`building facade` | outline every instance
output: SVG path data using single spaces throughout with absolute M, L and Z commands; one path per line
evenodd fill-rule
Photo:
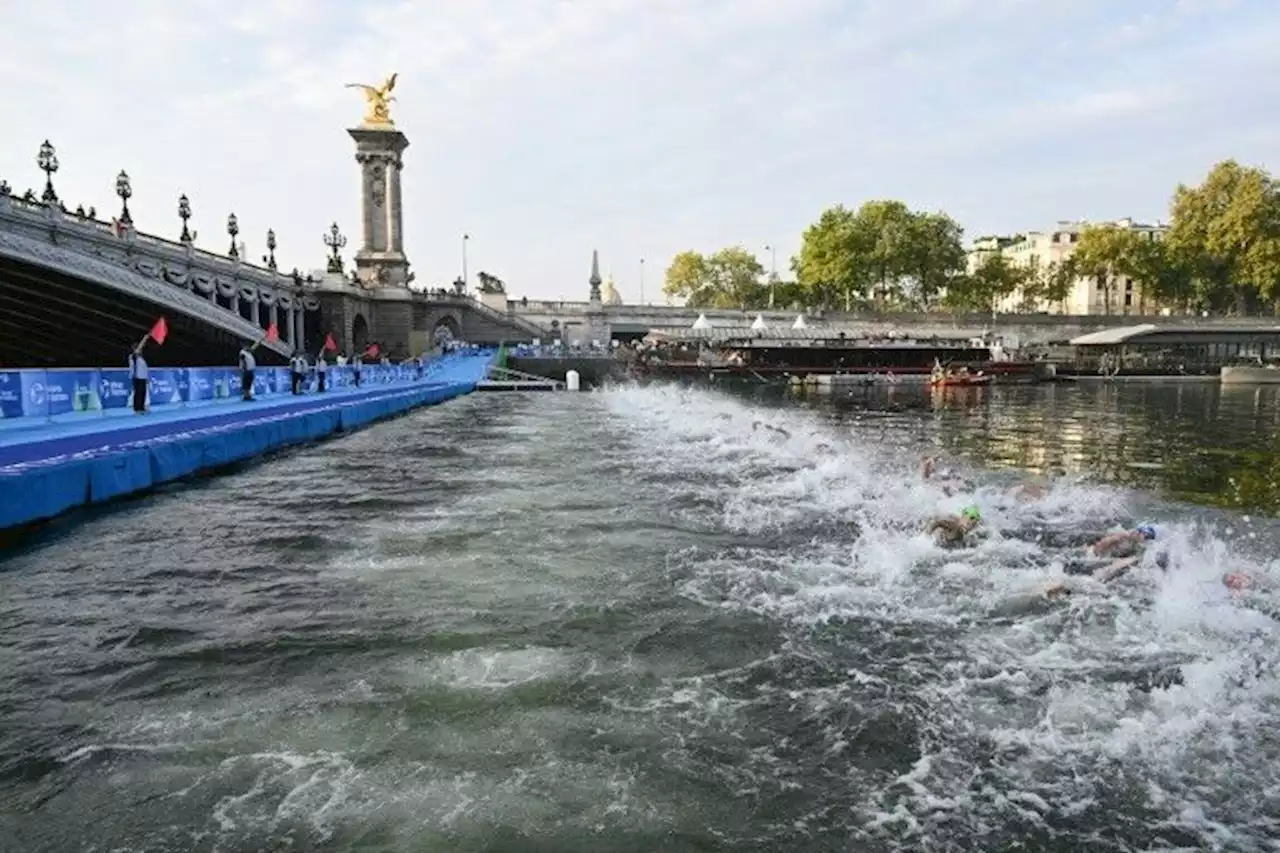
M 1086 228 L 1107 226 L 1135 231 L 1146 239 L 1161 240 L 1168 231 L 1167 225 L 1140 223 L 1128 217 L 1112 222 L 1060 221 L 1051 230 L 1030 232 L 1016 237 L 985 237 L 975 242 L 968 255 L 968 265 L 971 272 L 993 253 L 1000 253 L 1019 266 L 1037 268 L 1041 275 L 1049 275 L 1074 254 L 1081 234 Z M 1020 290 L 1000 300 L 996 309 L 1003 313 L 1045 313 L 1081 316 L 1085 315 L 1144 316 L 1169 313 L 1143 290 L 1142 283 L 1126 276 L 1115 276 L 1105 283 L 1092 276 L 1078 276 L 1071 281 L 1066 299 L 1054 302 L 1037 299 Z

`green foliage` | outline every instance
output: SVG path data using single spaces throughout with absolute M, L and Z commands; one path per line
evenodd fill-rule
M 768 300 L 768 285 L 760 280 L 764 270 L 758 259 L 742 246 L 724 248 L 707 257 L 695 251 L 685 251 L 676 256 L 666 271 L 663 293 L 669 298 L 684 300 L 687 305 L 696 308 L 741 308 L 764 307 Z
M 958 310 L 989 311 L 1000 300 L 1019 292 L 1022 310 L 1039 310 L 1064 303 L 1079 277 L 1096 280 L 1109 311 L 1119 306 L 1118 281 L 1128 278 L 1140 283 L 1142 298 L 1184 310 L 1243 313 L 1280 308 L 1280 183 L 1263 170 L 1228 161 L 1217 164 L 1198 187 L 1178 186 L 1171 203 L 1172 224 L 1165 240 L 1153 239 L 1148 232 L 1116 225 L 1089 226 L 1082 231 L 1073 253 L 1059 264 L 1022 266 L 995 252 L 967 275 L 962 226 L 945 214 L 915 211 L 897 200 L 870 200 L 855 210 L 839 205 L 829 208 L 803 232 L 801 248 L 791 263 L 795 282 L 763 282 L 763 268 L 754 255 L 738 245 L 705 256 L 691 251 L 676 255 L 667 271 L 663 293 L 696 308 L 852 309 L 866 307 L 930 310 L 940 306 Z
M 1280 297 L 1280 186 L 1264 169 L 1244 167 L 1232 160 L 1216 164 L 1199 187 L 1178 186 L 1171 205 L 1173 223 L 1168 237 L 1169 259 L 1182 269 L 1186 297 L 1197 307 L 1215 312 L 1254 313 L 1263 302 L 1274 304 Z
M 952 281 L 962 274 L 966 258 L 962 243 L 963 229 L 946 214 L 914 212 L 900 201 L 880 200 L 865 203 L 856 212 L 839 205 L 827 210 L 804 233 L 800 252 L 792 264 L 810 306 L 853 308 L 855 304 L 870 300 L 883 307 L 892 306 L 931 307 Z
M 1010 261 L 1003 253 L 993 252 L 983 258 L 972 273 L 956 280 L 952 287 L 948 288 L 944 302 L 947 307 L 963 311 L 986 312 L 993 311 L 998 301 L 1015 293 L 1027 283 L 1031 272 L 1029 268 Z

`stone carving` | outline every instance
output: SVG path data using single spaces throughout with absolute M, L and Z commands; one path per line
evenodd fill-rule
M 385 182 L 386 172 L 385 168 L 381 162 L 375 162 L 370 166 L 371 192 L 371 199 L 376 207 L 381 208 L 384 206 L 386 198 L 386 184 Z
M 394 127 L 394 121 L 390 118 L 389 104 L 397 99 L 390 94 L 396 85 L 398 73 L 393 73 L 379 86 L 375 86 L 359 83 L 346 84 L 345 88 L 358 88 L 362 90 L 366 100 L 366 113 L 363 120 L 366 125 L 378 127 Z
M 481 293 L 492 294 L 505 293 L 505 283 L 499 278 L 482 271 L 478 273 L 479 289 Z

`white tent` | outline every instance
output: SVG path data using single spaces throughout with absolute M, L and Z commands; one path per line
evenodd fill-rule
M 699 314 L 699 315 L 695 322 L 693 323 L 691 328 L 696 329 L 710 329 L 711 325 L 704 314 Z
M 807 328 L 807 324 L 805 321 L 803 314 L 798 314 L 791 328 L 794 329 L 803 329 Z
M 760 331 L 767 329 L 768 327 L 761 314 L 759 313 L 751 325 L 751 330 Z

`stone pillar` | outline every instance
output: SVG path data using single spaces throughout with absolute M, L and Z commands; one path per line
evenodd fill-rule
M 401 163 L 398 157 L 394 162 L 388 164 L 386 172 L 387 186 L 387 203 L 386 214 L 389 235 L 388 246 L 390 251 L 403 254 L 402 224 L 401 183 L 400 175 L 401 171 Z
M 279 330 L 278 318 L 279 320 L 279 307 L 278 303 L 273 303 L 270 307 L 270 325 L 276 325 Z
M 304 312 L 303 306 L 299 305 L 294 308 L 294 339 L 293 341 L 295 348 L 300 349 L 305 346 L 304 323 Z
M 365 288 L 407 288 L 409 263 L 403 249 L 401 174 L 403 166 L 402 154 L 409 144 L 406 136 L 391 125 L 353 127 L 348 131 L 357 145 L 356 160 L 361 165 L 362 181 L 362 207 L 363 241 L 355 256 L 358 277 Z
M 253 300 L 251 307 L 251 320 L 255 325 L 260 327 L 260 319 L 261 297 L 259 296 Z

